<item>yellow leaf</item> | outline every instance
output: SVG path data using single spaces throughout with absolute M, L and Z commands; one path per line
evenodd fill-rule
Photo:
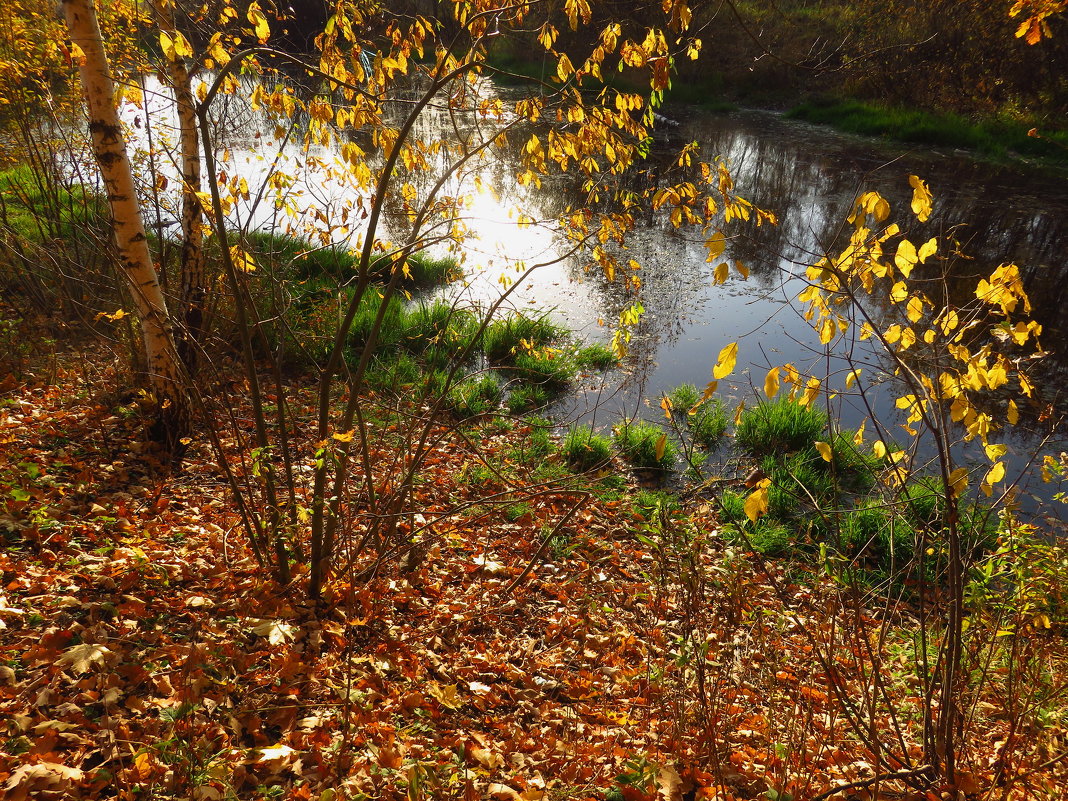
M 736 363 L 738 347 L 737 342 L 733 342 L 724 347 L 720 352 L 716 364 L 713 369 L 713 375 L 716 380 L 721 379 L 733 372 Z
M 780 387 L 779 374 L 779 367 L 774 367 L 767 373 L 764 384 L 764 392 L 768 398 L 773 398 L 778 392 Z
M 1020 372 L 1018 379 L 1022 392 L 1029 397 L 1031 397 L 1033 392 L 1033 386 L 1027 377 Z
M 803 395 L 800 402 L 802 406 L 807 407 L 811 406 L 818 396 L 821 385 L 820 379 L 816 377 L 811 377 L 808 381 Z
M 725 251 L 725 238 L 722 232 L 716 231 L 705 243 L 708 254 L 705 260 L 710 263 L 720 256 Z
M 743 280 L 749 279 L 750 272 L 749 268 L 741 261 L 735 261 L 734 265 L 736 270 Z
M 907 285 L 903 282 L 898 281 L 891 289 L 890 298 L 893 303 L 899 303 L 905 300 L 908 296 L 908 292 Z
M 332 438 L 340 442 L 347 443 L 352 441 L 355 433 L 355 428 L 346 432 L 340 432 L 332 434 Z
M 876 458 L 881 459 L 885 458 L 887 451 L 885 443 L 881 440 L 878 440 L 873 443 L 873 451 Z
M 991 485 L 1001 482 L 1004 478 L 1006 470 L 1005 467 L 1004 462 L 999 461 L 994 464 L 987 473 L 984 479 L 984 484 Z
M 914 246 L 909 240 L 902 240 L 899 244 L 895 257 L 895 265 L 907 279 L 918 260 L 918 256 Z
M 673 407 L 671 399 L 666 395 L 661 397 L 660 405 L 664 412 L 666 419 L 670 420 Z
M 923 314 L 923 301 L 918 297 L 914 296 L 908 300 L 907 307 L 907 315 L 909 320 L 914 323 L 919 321 Z
M 256 269 L 256 263 L 252 256 L 238 246 L 232 246 L 230 249 L 230 255 L 236 269 L 245 272 L 254 272 Z
M 716 285 L 725 283 L 728 277 L 728 265 L 726 262 L 722 262 L 715 268 L 713 276 L 713 284 Z
M 831 445 L 826 442 L 818 441 L 814 443 L 815 447 L 824 461 L 831 463 L 833 456 Z
M 924 181 L 915 175 L 910 175 L 909 182 L 914 190 L 911 207 L 920 222 L 924 222 L 928 220 L 932 211 L 932 194 Z
M 954 497 L 960 497 L 967 488 L 968 484 L 968 469 L 965 467 L 958 467 L 950 475 L 949 480 L 950 488 L 953 493 Z
M 96 314 L 94 319 L 98 320 L 103 318 L 113 322 L 120 320 L 129 315 L 126 311 L 120 308 L 114 312 L 109 313 L 105 312 L 101 312 Z
M 656 444 L 655 451 L 656 460 L 659 462 L 663 459 L 667 444 L 667 433 L 661 435 Z
M 853 444 L 858 448 L 862 446 L 864 441 L 864 435 L 866 424 L 866 418 L 861 424 L 853 438 Z
M 933 255 L 937 252 L 937 238 L 933 237 L 920 247 L 918 254 L 918 259 L 920 263 L 924 263 L 926 259 Z
M 574 68 L 566 53 L 560 56 L 557 66 L 557 76 L 561 82 L 566 81 L 568 77 L 574 73 Z
M 257 2 L 253 2 L 249 7 L 246 17 L 249 22 L 253 25 L 256 38 L 262 43 L 266 42 L 270 36 L 270 27 Z
M 852 369 L 846 376 L 845 381 L 845 387 L 847 390 L 851 388 L 859 377 L 862 372 L 861 368 Z
M 165 31 L 161 31 L 159 37 L 160 46 L 166 58 L 172 61 L 176 59 L 176 55 L 174 42 L 169 34 Z
M 819 332 L 819 336 L 821 344 L 828 344 L 835 336 L 837 329 L 833 320 L 829 318 L 826 318 L 821 325 Z
M 985 452 L 988 459 L 993 462 L 1003 457 L 1007 451 L 1007 446 L 1004 444 L 991 443 L 984 446 Z
M 697 403 L 703 403 L 711 398 L 715 393 L 718 387 L 718 381 L 712 381 L 707 384 L 705 389 L 702 394 L 701 400 Z
M 191 58 L 193 55 L 193 49 L 182 33 L 176 31 L 174 42 L 174 52 L 177 57 L 182 58 Z
M 439 702 L 444 707 L 451 710 L 457 710 L 463 707 L 464 702 L 458 692 L 457 684 L 441 685 L 436 682 L 430 682 L 427 688 L 427 692 Z
M 1010 425 L 1016 425 L 1018 422 L 1020 417 L 1018 408 L 1015 402 L 1011 398 L 1008 402 L 1007 411 L 1007 419 Z
M 767 512 L 769 505 L 769 495 L 765 479 L 762 486 L 758 486 L 746 499 L 744 506 L 744 510 L 747 517 L 750 521 L 755 522 L 764 514 Z

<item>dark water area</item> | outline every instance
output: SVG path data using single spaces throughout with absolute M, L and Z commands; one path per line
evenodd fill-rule
M 740 344 L 736 373 L 719 384 L 718 395 L 729 403 L 754 402 L 769 367 L 791 362 L 803 373 L 830 377 L 826 385 L 840 390 L 847 366 L 840 356 L 826 355 L 795 297 L 806 285 L 799 275 L 826 252 L 838 252 L 848 240 L 850 228 L 845 221 L 858 195 L 874 189 L 891 203 L 891 216 L 917 245 L 934 236 L 956 242 L 947 285 L 950 298 L 965 303 L 979 278 L 1007 261 L 1020 266 L 1050 355 L 1031 369 L 1042 397 L 1029 404 L 1020 400 L 1021 424 L 990 439 L 1008 444 L 1008 478 L 1021 478 L 1021 505 L 1029 513 L 1059 515 L 1060 504 L 1047 503 L 1053 490 L 1036 478 L 1035 454 L 1060 452 L 1066 430 L 1053 424 L 1067 407 L 1062 389 L 1066 365 L 1063 346 L 1068 328 L 1068 256 L 1068 182 L 1039 171 L 980 162 L 961 152 L 917 151 L 847 135 L 762 112 L 744 111 L 722 116 L 695 112 L 669 131 L 674 141 L 700 141 L 704 158 L 720 155 L 729 165 L 738 194 L 778 216 L 779 225 L 728 227 L 727 261 L 742 260 L 752 271 L 747 281 L 733 272 L 725 285 L 713 286 L 702 238 L 675 231 L 666 220 L 655 216 L 638 225 L 628 253 L 643 264 L 640 301 L 647 312 L 635 332 L 625 369 L 566 403 L 559 413 L 608 428 L 623 414 L 660 418 L 659 395 L 682 383 L 707 384 L 719 350 L 733 340 Z M 635 297 L 573 268 L 565 279 L 531 283 L 526 303 L 537 308 L 557 308 L 562 320 L 589 333 L 594 318 L 611 323 Z M 905 421 L 893 403 L 902 390 L 892 379 L 872 388 L 866 401 L 903 443 L 906 437 L 895 425 Z M 910 212 L 910 174 L 926 180 L 935 198 L 935 213 L 921 225 Z M 855 428 L 869 417 L 868 406 L 840 394 L 830 405 L 844 428 Z M 958 448 L 958 458 L 982 464 L 982 450 L 974 444 Z M 992 398 L 989 412 L 1003 417 L 1005 398 Z M 933 453 L 930 443 L 919 443 L 917 464 Z M 860 354 L 861 360 L 877 361 L 875 354 Z

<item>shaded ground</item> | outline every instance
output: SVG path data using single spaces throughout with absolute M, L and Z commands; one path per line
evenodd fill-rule
M 308 605 L 297 588 L 280 589 L 255 562 L 243 541 L 229 496 L 205 445 L 195 440 L 184 468 L 168 476 L 140 443 L 135 399 L 118 394 L 122 379 L 100 355 L 62 354 L 37 376 L 7 377 L 0 414 L 2 461 L 0 636 L 0 782 L 5 798 L 191 798 L 200 801 L 229 798 L 697 799 L 812 798 L 837 783 L 867 779 L 876 771 L 848 727 L 826 677 L 831 664 L 840 689 L 862 696 L 858 659 L 846 647 L 827 663 L 820 646 L 834 640 L 866 644 L 876 621 L 859 605 L 830 626 L 838 596 L 804 571 L 762 573 L 762 561 L 725 544 L 707 504 L 674 518 L 646 521 L 622 501 L 590 501 L 549 548 L 541 549 L 543 528 L 570 509 L 569 495 L 542 494 L 516 520 L 480 506 L 442 526 L 421 563 L 402 575 L 392 563 L 367 580 L 337 579 L 322 606 Z M 966 763 L 975 799 L 1009 775 L 1028 774 L 1009 798 L 1055 798 L 1068 785 L 1062 729 L 1013 730 L 994 691 L 974 708 Z M 426 467 L 427 490 L 455 498 L 486 491 L 458 483 L 475 457 L 458 438 L 444 443 Z M 904 672 L 895 678 L 903 710 L 921 703 Z M 491 451 L 527 435 L 518 428 L 486 437 Z M 884 781 L 881 798 L 933 798 Z M 915 735 L 915 721 L 899 721 L 906 738 Z M 908 630 L 908 611 L 892 610 Z M 533 559 L 533 570 L 510 589 Z

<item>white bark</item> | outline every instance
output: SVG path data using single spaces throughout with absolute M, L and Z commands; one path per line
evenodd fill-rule
M 95 159 L 99 167 L 113 218 L 113 226 L 122 269 L 129 283 L 140 320 L 150 386 L 158 404 L 157 437 L 169 449 L 174 449 L 187 424 L 188 406 L 183 386 L 181 365 L 177 356 L 170 317 L 152 260 L 136 193 L 132 168 L 122 133 L 115 97 L 115 87 L 110 72 L 93 0 L 62 0 L 71 40 L 85 54 L 80 68 Z
M 182 175 L 182 209 L 181 218 L 182 236 L 181 259 L 181 308 L 180 317 L 185 326 L 179 341 L 179 351 L 188 370 L 192 373 L 195 369 L 197 349 L 202 342 L 204 325 L 204 310 L 207 292 L 203 248 L 203 212 L 198 195 L 201 189 L 201 159 L 195 102 L 192 90 L 190 72 L 182 56 L 169 58 L 165 55 L 170 84 L 174 92 L 179 127 Z M 152 6 L 155 20 L 160 29 L 174 37 L 175 31 L 173 4 L 167 0 L 154 0 Z

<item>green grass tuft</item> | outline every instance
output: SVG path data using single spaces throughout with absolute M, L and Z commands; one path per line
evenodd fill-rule
M 496 378 L 490 375 L 467 378 L 453 385 L 449 390 L 445 398 L 445 406 L 459 417 L 464 419 L 487 414 L 496 410 L 499 405 L 501 394 L 501 388 Z
M 861 135 L 890 138 L 902 142 L 968 149 L 999 159 L 1014 154 L 1060 164 L 1068 163 L 1068 132 L 1045 133 L 1045 140 L 1028 136 L 1031 124 L 996 119 L 975 123 L 958 115 L 869 104 L 854 100 L 823 97 L 810 100 L 790 110 L 786 116 L 818 124 L 830 125 L 840 130 Z
M 528 351 L 546 347 L 562 340 L 566 335 L 566 331 L 561 327 L 551 322 L 547 315 L 532 317 L 521 315 L 513 315 L 506 318 L 492 321 L 483 332 L 482 344 L 487 357 L 493 362 L 514 364 L 519 356 Z
M 548 405 L 551 399 L 551 395 L 545 388 L 538 385 L 520 384 L 511 391 L 507 400 L 507 407 L 512 414 L 519 415 L 541 410 Z
M 751 455 L 758 457 L 776 454 L 783 454 L 800 450 L 819 440 L 827 424 L 827 417 L 821 410 L 804 406 L 785 397 L 764 403 L 743 412 L 735 434 L 736 442 Z
M 562 450 L 565 459 L 572 468 L 579 471 L 585 471 L 605 466 L 611 461 L 612 453 L 612 446 L 611 441 L 608 437 L 598 434 L 590 427 L 586 425 L 578 425 L 569 430 L 563 441 Z
M 601 344 L 592 344 L 579 348 L 576 352 L 574 358 L 578 367 L 585 370 L 596 370 L 603 371 L 615 368 L 619 365 L 619 360 L 610 348 Z
M 576 378 L 577 370 L 574 361 L 567 352 L 544 349 L 539 351 L 519 353 L 515 358 L 513 367 L 508 368 L 509 372 L 524 382 L 542 387 L 548 394 L 554 394 L 562 391 Z
M 660 427 L 643 421 L 631 420 L 624 420 L 614 429 L 614 440 L 622 456 L 636 468 L 666 473 L 676 465 L 678 450 L 677 446 Z M 657 456 L 657 444 L 664 438 L 662 455 Z
M 701 395 L 693 384 L 684 384 L 675 388 L 669 395 L 673 417 L 677 424 L 688 428 L 694 442 L 709 450 L 715 449 L 726 432 L 728 423 L 727 412 L 721 400 L 712 398 L 702 401 Z

